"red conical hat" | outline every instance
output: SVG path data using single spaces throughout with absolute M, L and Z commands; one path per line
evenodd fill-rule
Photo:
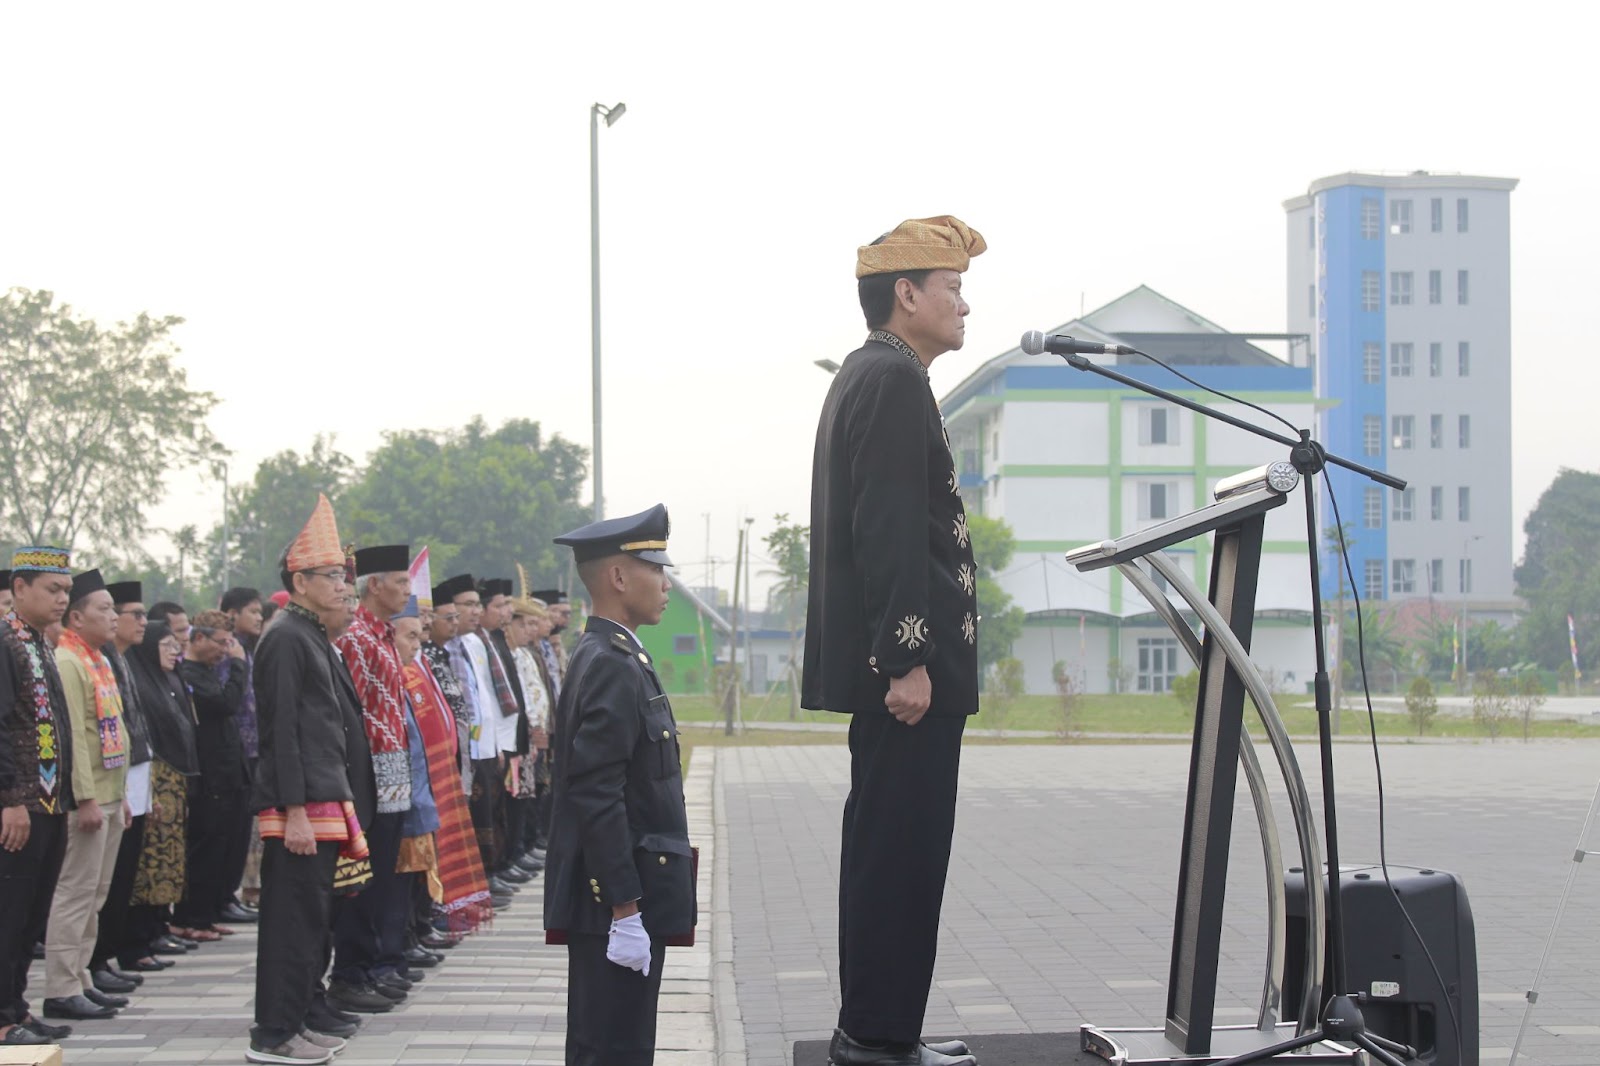
M 319 500 L 312 514 L 287 551 L 285 569 L 294 572 L 329 566 L 344 566 L 346 554 L 341 546 L 333 510 L 326 494 L 319 494 Z

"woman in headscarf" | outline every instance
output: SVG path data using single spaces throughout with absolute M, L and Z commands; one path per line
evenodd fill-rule
M 156 954 L 181 953 L 184 946 L 166 935 L 165 925 L 171 906 L 182 899 L 186 881 L 187 780 L 200 772 L 196 746 L 196 721 L 189 694 L 177 670 L 181 646 L 167 622 L 150 621 L 141 644 L 130 649 L 129 664 L 137 686 L 152 751 L 151 789 L 152 805 L 145 824 L 144 842 L 134 883 L 128 943 L 121 950 L 119 961 L 124 970 L 156 970 L 171 964 L 154 958 Z

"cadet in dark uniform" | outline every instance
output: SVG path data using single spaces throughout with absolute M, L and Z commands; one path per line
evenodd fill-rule
M 821 412 L 814 453 L 809 600 L 801 703 L 808 708 L 850 713 L 851 791 L 844 807 L 838 922 L 842 1008 L 830 1053 L 835 1066 L 973 1064 L 964 1043 L 922 1045 L 921 1029 L 935 961 L 939 920 L 953 834 L 960 746 L 967 716 L 977 712 L 976 569 L 954 462 L 926 369 L 936 356 L 962 347 L 968 306 L 961 295 L 961 274 L 986 245 L 980 235 L 952 216 L 907 221 L 858 253 L 857 277 L 861 303 L 870 331 L 865 345 L 845 358 Z
M 556 539 L 556 543 L 571 546 L 592 606 L 587 626 L 572 655 L 556 712 L 552 826 L 545 870 L 545 927 L 568 932 L 569 970 L 566 1059 L 569 1066 L 648 1066 L 654 1059 L 657 1005 L 667 938 L 690 934 L 696 922 L 695 883 L 687 827 L 676 722 L 651 660 L 634 633 L 640 626 L 657 624 L 668 601 L 667 510 L 659 505 L 641 514 L 591 524 Z

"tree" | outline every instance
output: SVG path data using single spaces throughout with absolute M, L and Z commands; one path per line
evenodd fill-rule
M 259 463 L 251 482 L 231 488 L 230 501 L 233 570 L 240 576 L 238 584 L 270 592 L 280 587 L 278 560 L 310 515 L 319 493 L 326 493 L 338 508 L 342 494 L 355 475 L 355 461 L 335 447 L 334 436 L 318 434 L 305 456 L 291 450 L 282 451 Z M 342 534 L 349 535 L 342 513 L 339 526 Z M 220 527 L 212 536 L 220 536 Z
M 0 536 L 20 542 L 77 546 L 81 539 L 104 549 L 137 542 L 148 529 L 144 511 L 164 494 L 166 476 L 175 469 L 226 453 L 205 424 L 218 399 L 212 393 L 190 389 L 169 334 L 184 320 L 174 316 L 154 318 L 146 313 L 108 329 L 56 302 L 52 292 L 15 288 L 0 298 L 0 464 Z
M 341 534 L 359 544 L 400 543 L 429 547 L 434 575 L 470 570 L 474 575 L 507 576 L 520 561 L 536 583 L 564 584 L 571 554 L 555 546 L 552 538 L 589 520 L 588 503 L 579 498 L 587 475 L 587 449 L 556 436 L 546 440 L 538 422 L 513 418 L 491 432 L 480 417 L 461 429 L 442 432 L 407 430 L 390 432 L 337 502 Z
M 774 569 L 763 571 L 763 576 L 774 576 L 778 579 L 769 592 L 768 609 L 783 614 L 791 637 L 786 682 L 790 696 L 790 720 L 797 720 L 799 716 L 799 673 L 800 663 L 799 634 L 806 614 L 809 573 L 809 527 L 790 522 L 788 514 L 775 514 L 775 529 L 763 539 L 766 548 L 776 564 Z
M 1530 606 L 1519 627 L 1522 657 L 1548 669 L 1559 669 L 1563 661 L 1571 663 L 1566 618 L 1571 615 L 1581 639 L 1587 635 L 1590 639 L 1579 644 L 1580 666 L 1586 673 L 1600 665 L 1593 636 L 1600 628 L 1600 569 L 1594 562 L 1600 555 L 1600 474 L 1564 469 L 1553 480 L 1525 521 L 1526 544 L 1523 562 L 1514 570 L 1517 590 Z
M 1438 710 L 1438 702 L 1431 682 L 1425 675 L 1414 678 L 1405 697 L 1405 703 L 1408 715 L 1417 732 L 1417 736 L 1423 736 L 1427 731 Z
M 1012 605 L 1012 598 L 998 582 L 997 575 L 1010 563 L 1015 551 L 1015 537 L 1009 525 L 1000 519 L 970 513 L 967 523 L 977 569 L 976 586 L 977 614 L 981 616 L 977 637 L 979 678 L 982 685 L 991 665 L 1011 654 L 1012 645 L 1020 637 L 1025 619 L 1025 611 Z
M 1472 693 L 1472 708 L 1474 721 L 1482 728 L 1492 741 L 1497 740 L 1505 725 L 1513 716 L 1511 697 L 1511 682 L 1501 679 L 1493 671 L 1483 670 L 1474 677 Z
M 1408 653 L 1392 617 L 1374 605 L 1362 604 L 1359 631 L 1353 620 L 1341 627 L 1341 660 L 1345 686 L 1359 688 L 1361 684 L 1361 667 L 1364 660 L 1369 682 L 1376 688 L 1381 679 L 1397 685 L 1400 670 L 1407 660 Z
M 983 709 L 988 725 L 995 730 L 997 735 L 1003 737 L 1005 724 L 1011 710 L 1023 694 L 1025 687 L 1024 664 L 1014 656 L 1000 659 L 994 666 L 994 676 L 989 698 L 984 702 Z

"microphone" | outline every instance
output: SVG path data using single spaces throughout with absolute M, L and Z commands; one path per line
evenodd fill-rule
M 1126 355 L 1135 354 L 1135 349 L 1125 345 L 1096 343 L 1081 341 L 1065 335 L 1048 335 L 1036 330 L 1030 330 L 1023 334 L 1020 345 L 1023 352 L 1032 356 L 1048 352 L 1060 355 L 1083 354 Z

